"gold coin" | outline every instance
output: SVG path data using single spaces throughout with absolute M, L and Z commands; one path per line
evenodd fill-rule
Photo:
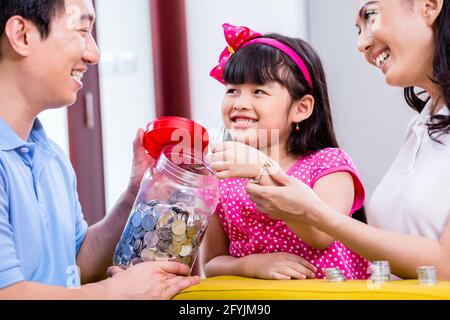
M 181 250 L 179 254 L 182 257 L 190 256 L 192 253 L 192 249 L 193 251 L 192 245 L 183 245 L 181 248 Z
M 176 220 L 173 224 L 172 227 L 172 231 L 174 235 L 180 236 L 184 234 L 185 234 L 186 230 L 186 224 L 185 222 L 180 220 Z
M 187 232 L 187 236 L 190 238 L 192 238 L 200 231 L 202 226 L 201 222 L 197 220 L 198 221 L 194 221 L 194 223 L 188 228 Z
M 185 233 L 183 233 L 183 234 L 179 236 L 175 235 L 172 236 L 172 238 L 173 242 L 181 244 L 182 243 L 186 241 L 187 239 L 187 237 Z
M 158 222 L 158 225 L 162 227 L 163 226 L 171 225 L 174 221 L 174 214 L 171 212 L 165 212 L 161 217 Z
M 179 258 L 178 261 L 182 263 L 187 264 L 189 266 L 191 266 L 192 262 L 192 256 L 187 256 L 185 257 Z
M 179 255 L 181 251 L 182 247 L 183 246 L 179 243 L 173 242 L 172 245 L 172 251 L 173 255 Z

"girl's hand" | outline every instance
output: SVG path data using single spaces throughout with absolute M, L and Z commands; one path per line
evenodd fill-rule
M 270 176 L 279 186 L 262 186 L 252 183 L 247 184 L 246 190 L 250 196 L 251 200 L 255 202 L 257 210 L 268 215 L 272 219 L 285 221 L 294 220 L 298 222 L 312 223 L 314 219 L 312 215 L 314 208 L 321 205 L 322 201 L 310 187 L 298 180 L 289 176 L 278 167 L 269 170 Z
M 307 278 L 311 279 L 315 278 L 315 273 L 317 272 L 317 268 L 303 258 L 297 255 L 283 252 L 278 253 L 262 254 L 257 254 L 247 257 L 251 259 L 251 263 L 255 271 L 255 277 L 261 279 L 276 280 L 307 279 Z
M 237 142 L 224 142 L 226 143 L 219 144 L 212 147 L 211 163 L 212 169 L 216 171 L 218 179 L 237 178 L 241 178 L 258 179 L 262 174 L 261 169 L 268 158 L 265 154 L 258 150 L 243 143 Z

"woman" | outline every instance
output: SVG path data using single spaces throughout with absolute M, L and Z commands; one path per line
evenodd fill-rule
M 384 75 L 387 83 L 392 86 L 405 87 L 405 101 L 420 114 L 412 121 L 398 156 L 375 191 L 367 209 L 368 225 L 361 223 L 330 208 L 307 186 L 287 176 L 280 169 L 270 173 L 280 186 L 274 187 L 249 184 L 247 190 L 260 211 L 267 213 L 271 218 L 286 220 L 295 219 L 299 222 L 311 224 L 369 260 L 389 260 L 393 274 L 403 278 L 417 278 L 416 270 L 419 266 L 432 265 L 436 267 L 439 280 L 450 280 L 450 89 L 450 1 L 440 0 L 382 0 L 378 1 L 360 1 L 360 10 L 357 17 L 357 26 L 359 30 L 359 48 L 369 63 L 379 68 Z

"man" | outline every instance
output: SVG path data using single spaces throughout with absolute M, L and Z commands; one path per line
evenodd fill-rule
M 78 92 L 82 87 L 82 77 L 89 64 L 96 64 L 99 59 L 99 52 L 91 33 L 95 19 L 93 0 L 0 0 L 0 298 L 65 299 L 121 299 L 169 299 L 177 292 L 199 282 L 198 277 L 186 277 L 190 271 L 186 265 L 173 262 L 147 262 L 132 267 L 125 271 L 117 267 L 108 268 L 109 279 L 105 273 L 111 262 L 114 249 L 135 199 L 143 173 L 153 160 L 145 154 L 142 144 L 143 133 L 140 129 L 133 144 L 134 156 L 129 186 L 110 213 L 104 220 L 89 228 L 83 218 L 76 190 L 76 178 L 69 161 L 60 149 L 48 139 L 37 117 L 44 110 L 74 104 Z

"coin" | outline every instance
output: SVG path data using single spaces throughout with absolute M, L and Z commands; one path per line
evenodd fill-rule
M 145 230 L 141 229 L 140 228 L 138 232 L 133 232 L 133 238 L 136 239 L 141 239 L 143 238 L 145 234 Z
M 192 251 L 193 250 L 192 245 L 183 245 L 181 248 L 181 250 L 179 254 L 181 257 L 185 257 L 191 255 Z
M 177 260 L 181 263 L 188 264 L 186 265 L 191 266 L 192 262 L 192 256 L 187 256 L 185 257 L 180 258 Z
M 161 203 L 159 200 L 152 200 L 148 202 L 147 205 L 147 206 L 152 207 L 154 207 Z
M 168 261 L 170 257 L 168 254 L 161 252 L 157 252 L 155 256 L 155 261 Z
M 181 243 L 172 242 L 172 249 L 173 255 L 179 255 L 179 254 L 181 251 L 182 247 Z
M 197 221 L 194 221 L 192 225 L 188 227 L 187 234 L 187 235 L 189 238 L 193 238 L 198 232 L 199 231 L 200 231 L 202 227 L 202 223 L 200 221 L 196 220 Z
M 165 240 L 170 241 L 172 240 L 172 232 L 170 228 L 168 227 L 162 227 L 158 230 L 158 234 L 161 240 Z
M 140 210 L 136 210 L 133 215 L 132 218 L 132 224 L 134 228 L 140 227 L 142 220 L 143 216 L 141 211 Z
M 130 245 L 126 245 L 123 247 L 122 258 L 127 261 L 126 262 L 130 261 L 133 257 L 134 251 L 133 247 Z
M 146 261 L 153 261 L 155 260 L 156 252 L 155 250 L 151 250 L 150 248 L 145 248 L 141 253 L 140 255 L 143 260 Z
M 146 231 L 150 231 L 154 229 L 155 227 L 156 222 L 154 217 L 150 214 L 146 214 L 142 219 L 142 228 Z
M 169 225 L 173 223 L 175 219 L 175 215 L 171 212 L 169 211 L 165 213 L 160 217 L 158 223 L 160 227 Z
M 164 253 L 168 253 L 171 247 L 171 242 L 166 240 L 160 240 L 157 247 L 160 252 Z
M 182 243 L 186 241 L 187 239 L 187 237 L 185 233 L 183 233 L 183 234 L 179 236 L 177 235 L 173 235 L 172 238 L 173 242 L 178 243 Z
M 156 248 L 157 245 L 159 241 L 159 237 L 157 232 L 155 231 L 149 231 L 151 232 L 147 232 L 144 236 L 144 244 L 150 248 Z
M 172 225 L 171 230 L 172 228 L 172 233 L 177 236 L 181 236 L 181 235 L 185 234 L 186 230 L 186 223 L 183 221 L 179 220 L 175 220 L 173 224 Z
M 133 247 L 134 251 L 139 252 L 141 249 L 142 244 L 142 240 L 138 239 L 137 238 L 134 242 Z

